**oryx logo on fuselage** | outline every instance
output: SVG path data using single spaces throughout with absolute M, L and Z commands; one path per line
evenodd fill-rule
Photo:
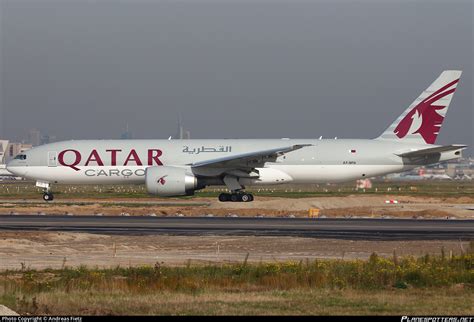
M 434 144 L 445 116 L 443 116 L 437 112 L 446 108 L 446 104 L 440 105 L 435 105 L 436 102 L 454 92 L 456 88 L 452 86 L 458 83 L 459 79 L 456 80 L 451 82 L 434 92 L 414 107 L 400 122 L 397 126 L 394 131 L 398 138 L 403 138 L 408 135 L 413 134 L 420 134 L 426 143 L 430 144 Z
M 146 157 L 140 156 L 134 148 L 129 151 L 125 152 L 126 157 L 121 164 L 123 166 L 135 165 L 136 166 L 142 166 L 145 164 L 148 166 L 159 166 L 164 165 L 159 158 L 163 155 L 162 150 L 156 149 L 148 149 Z M 118 155 L 124 152 L 120 149 L 108 149 L 104 152 L 100 153 L 94 148 L 89 154 L 83 166 L 118 166 Z M 58 163 L 63 166 L 69 167 L 77 171 L 81 170 L 77 167 L 81 164 L 82 159 L 82 155 L 80 151 L 72 149 L 62 150 L 58 155 Z M 102 160 L 111 160 L 107 164 Z M 103 154 L 108 154 L 107 159 Z

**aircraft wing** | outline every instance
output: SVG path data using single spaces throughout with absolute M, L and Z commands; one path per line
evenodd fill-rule
M 311 144 L 298 144 L 300 145 L 295 145 L 272 149 L 246 153 L 224 157 L 192 163 L 190 167 L 195 168 L 207 167 L 220 168 L 252 169 L 254 168 L 263 166 L 267 162 L 273 162 L 280 156 L 286 153 L 300 149 L 306 146 L 311 146 Z
M 464 145 L 448 145 L 446 146 L 441 146 L 424 149 L 423 149 L 396 154 L 397 155 L 401 157 L 411 158 L 420 157 L 426 156 L 438 153 L 453 151 L 466 148 L 468 146 Z

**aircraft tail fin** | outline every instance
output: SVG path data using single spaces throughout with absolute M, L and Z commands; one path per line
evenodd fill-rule
M 446 115 L 451 101 L 463 71 L 450 70 L 442 72 L 438 78 L 425 90 L 421 94 L 377 139 L 398 141 L 402 141 L 425 144 L 434 144 Z

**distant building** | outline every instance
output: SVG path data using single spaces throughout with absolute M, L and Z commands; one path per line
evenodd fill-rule
M 356 180 L 356 190 L 361 189 L 371 189 L 372 187 L 372 181 L 369 179 L 358 179 L 360 180 Z
M 5 160 L 8 148 L 8 145 L 9 141 L 7 140 L 0 140 L 0 164 L 5 164 Z
M 56 136 L 50 135 L 43 135 L 41 138 L 41 145 L 46 144 L 52 143 L 57 141 Z
M 190 139 L 191 137 L 190 131 L 184 129 L 181 118 L 182 117 L 178 116 L 178 129 L 176 137 L 176 139 Z
M 30 144 L 33 146 L 37 146 L 41 145 L 41 134 L 39 130 L 35 129 L 30 129 L 28 133 L 27 142 L 25 143 Z
M 462 180 L 472 180 L 474 177 L 474 164 L 472 159 L 468 158 L 459 158 L 461 159 L 452 160 L 438 164 L 430 165 L 417 168 L 401 173 L 396 173 L 383 176 L 387 180 Z
M 131 139 L 133 138 L 132 134 L 129 129 L 128 123 L 126 124 L 126 128 L 125 132 L 124 132 L 120 135 L 120 139 L 124 139 L 126 140 Z

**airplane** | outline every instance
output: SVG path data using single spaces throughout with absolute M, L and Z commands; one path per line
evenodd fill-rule
M 148 193 L 165 197 L 193 195 L 196 190 L 215 185 L 225 185 L 230 192 L 221 193 L 218 198 L 220 202 L 250 202 L 255 198 L 244 190 L 247 185 L 304 184 L 341 182 L 406 171 L 419 167 L 459 158 L 466 145 L 436 145 L 435 142 L 461 76 L 462 71 L 446 70 L 376 139 L 280 139 L 164 140 L 77 140 L 57 142 L 36 147 L 18 155 L 7 166 L 8 172 L 35 181 L 37 186 L 43 189 L 43 200 L 53 201 L 52 184 L 145 184 Z

